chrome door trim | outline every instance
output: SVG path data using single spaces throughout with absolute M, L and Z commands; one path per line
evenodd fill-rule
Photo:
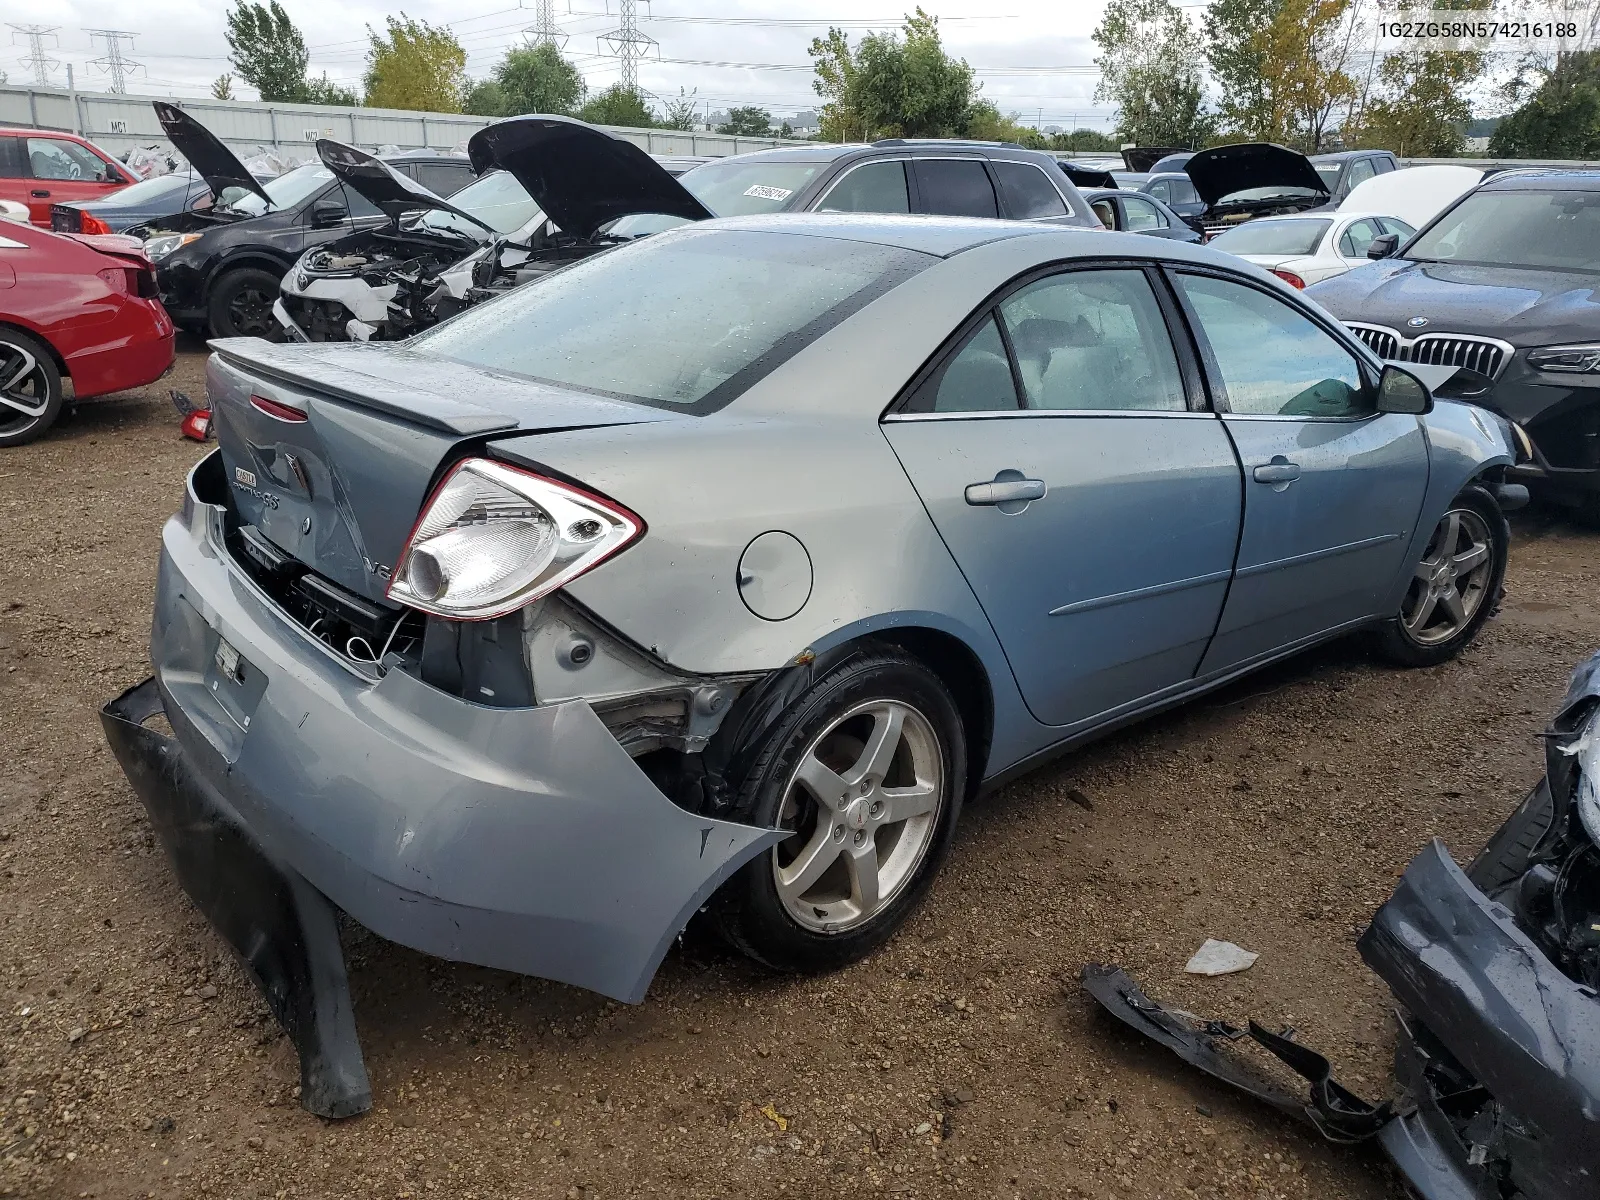
M 881 422 L 905 422 L 1026 418 L 1060 418 L 1083 417 L 1216 419 L 1220 414 L 1208 411 L 1180 410 L 1056 409 L 1009 409 L 965 412 L 891 413 L 881 418 Z

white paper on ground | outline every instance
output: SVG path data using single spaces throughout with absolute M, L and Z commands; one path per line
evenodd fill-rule
M 1244 949 L 1232 943 L 1208 938 L 1185 966 L 1186 973 L 1208 976 L 1215 976 L 1247 970 L 1257 959 L 1259 954 Z

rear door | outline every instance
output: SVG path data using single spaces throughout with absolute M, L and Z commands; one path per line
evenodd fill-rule
M 1011 219 L 1060 223 L 1071 221 L 1073 217 L 1065 199 L 1043 167 L 1031 162 L 1004 160 L 990 160 L 990 169 L 999 186 L 1005 215 Z
M 1135 263 L 1086 264 L 1025 279 L 975 315 L 882 428 L 998 635 L 1027 704 L 1037 720 L 1056 727 L 1092 723 L 1191 680 L 1217 624 L 1231 572 L 1240 525 L 1241 485 L 1238 465 L 1219 418 L 1202 410 L 1198 368 L 1173 306 L 1157 271 Z
M 1250 280 L 1185 268 L 1172 273 L 1200 346 L 1212 397 L 1244 469 L 1244 521 L 1234 580 L 1216 637 L 1201 668 L 1202 673 L 1230 669 L 1379 615 L 1401 570 L 1429 476 L 1427 445 L 1418 416 L 1376 413 L 1376 380 L 1346 343 L 1307 312 Z
M 984 160 L 974 157 L 920 158 L 912 160 L 917 180 L 921 212 L 940 215 L 997 218 L 1000 212 L 996 190 Z
M 128 182 L 120 170 L 80 143 L 70 139 L 42 134 L 27 136 L 22 142 L 32 178 L 27 201 L 33 223 L 49 227 L 51 205 L 72 201 L 93 201 L 125 186 Z

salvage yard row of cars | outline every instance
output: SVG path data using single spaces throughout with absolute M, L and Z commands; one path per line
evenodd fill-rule
M 508 118 L 473 135 L 466 156 L 382 156 L 324 141 L 318 159 L 264 184 L 175 107 L 162 115 L 212 195 L 148 220 L 138 240 L 17 228 L 19 235 L 118 260 L 124 289 L 153 313 L 211 325 L 210 450 L 192 470 L 161 540 L 148 678 L 102 708 L 105 734 L 192 899 L 234 949 L 301 1054 L 303 1106 L 335 1118 L 372 1105 L 336 924 L 340 912 L 405 947 L 640 1001 L 674 938 L 697 916 L 768 968 L 815 973 L 859 960 L 896 934 L 934 882 L 966 802 L 1087 741 L 1331 639 L 1359 634 L 1404 668 L 1446 663 L 1472 643 L 1501 601 L 1512 510 L 1535 484 L 1589 513 L 1600 490 L 1594 388 L 1600 366 L 1590 280 L 1600 268 L 1600 176 L 1507 171 L 1418 224 L 1378 211 L 1321 210 L 1339 183 L 1270 151 L 1221 147 L 1182 164 L 1198 192 L 1250 216 L 1214 240 L 1102 230 L 1101 205 L 1126 222 L 1129 196 L 1016 146 L 917 142 L 787 149 L 695 165 L 662 163 L 603 132 L 560 117 Z M 1084 987 L 1128 1024 L 1344 1142 L 1374 1136 L 1426 1197 L 1592 1196 L 1600 1105 L 1600 856 L 1600 666 L 1581 671 L 1549 737 L 1549 777 L 1465 874 L 1436 846 L 1418 857 L 1361 947 L 1407 1008 L 1398 1062 L 1406 1103 L 1370 1105 L 1330 1081 L 1325 1060 L 1286 1037 L 1249 1033 L 1312 1083 L 1311 1096 L 1256 1085 L 1227 1049 L 1237 1031 L 1164 1009 L 1113 965 L 1086 967 Z M 278 268 L 241 266 L 233 251 L 278 237 Z

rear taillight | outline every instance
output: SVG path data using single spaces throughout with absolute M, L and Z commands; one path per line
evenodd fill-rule
M 112 234 L 113 230 L 107 223 L 88 212 L 82 212 L 79 217 L 79 227 L 78 232 L 85 234 Z
M 138 296 L 148 299 L 158 299 L 159 295 L 156 272 L 153 266 L 135 268 L 131 273 L 136 284 L 135 291 Z
M 289 422 L 307 422 L 308 415 L 303 411 L 259 395 L 252 394 L 250 398 L 250 404 L 259 411 L 278 420 Z
M 1273 269 L 1271 273 L 1296 289 L 1304 289 L 1306 285 L 1303 279 L 1295 273 L 1283 270 Z
M 461 620 L 489 619 L 507 614 L 567 584 L 636 541 L 646 530 L 640 517 L 613 502 L 543 476 L 486 459 L 472 457 L 456 465 L 429 498 L 396 566 L 388 591 L 390 597 L 437 616 Z
M 210 409 L 197 409 L 184 416 L 180 424 L 180 432 L 184 437 L 197 441 L 203 442 L 207 440 L 210 432 L 211 414 Z

